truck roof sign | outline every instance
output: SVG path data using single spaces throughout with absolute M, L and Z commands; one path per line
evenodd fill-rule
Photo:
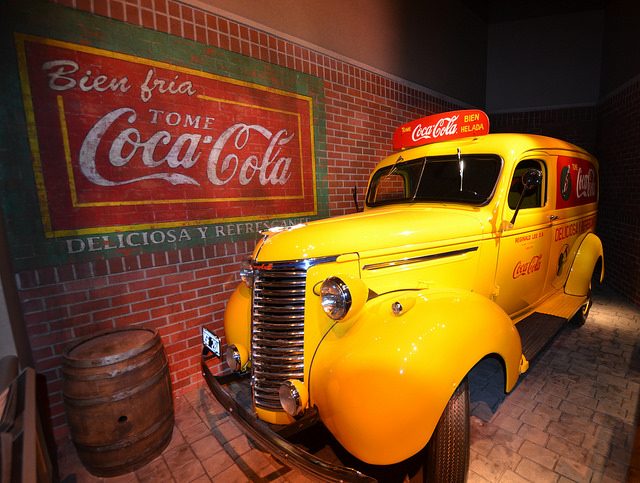
M 489 133 L 489 120 L 487 114 L 480 110 L 471 109 L 452 111 L 431 115 L 406 123 L 397 128 L 393 136 L 393 150 L 400 150 L 432 143 L 466 137 L 484 135 Z

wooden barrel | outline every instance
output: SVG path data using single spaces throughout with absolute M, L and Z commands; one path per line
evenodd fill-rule
M 91 473 L 98 476 L 115 476 L 132 471 L 142 466 L 160 454 L 170 441 L 174 423 L 173 401 L 167 360 L 162 342 L 157 331 L 141 328 L 128 328 L 96 334 L 76 341 L 65 351 L 63 361 L 63 390 L 65 409 L 72 439 L 82 462 Z

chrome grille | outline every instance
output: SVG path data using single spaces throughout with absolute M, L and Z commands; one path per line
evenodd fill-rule
M 291 263 L 270 266 L 268 270 L 258 269 L 254 272 L 254 281 L 252 319 L 252 365 L 254 400 L 257 408 L 282 411 L 278 393 L 280 385 L 288 379 L 303 379 L 304 371 L 304 313 L 306 274 L 307 265 Z

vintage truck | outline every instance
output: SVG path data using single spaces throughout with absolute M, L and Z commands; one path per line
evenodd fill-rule
M 363 212 L 265 231 L 240 274 L 242 281 L 228 301 L 224 318 L 226 350 L 223 356 L 233 374 L 216 378 L 210 368 L 212 353 L 220 356 L 220 337 L 204 328 L 203 374 L 216 396 L 258 442 L 278 456 L 324 480 L 370 479 L 363 471 L 327 461 L 292 443 L 294 434 L 321 423 L 345 450 L 370 468 L 388 465 L 412 478 L 433 481 L 465 481 L 469 458 L 469 393 L 467 375 L 484 357 L 498 358 L 504 370 L 505 392 L 512 390 L 530 362 L 568 320 L 582 325 L 591 307 L 591 282 L 603 276 L 603 248 L 595 230 L 598 198 L 598 163 L 594 157 L 575 145 L 548 137 L 520 134 L 488 134 L 489 119 L 481 110 L 462 110 L 425 117 L 399 127 L 393 138 L 395 153 L 380 162 L 370 177 Z

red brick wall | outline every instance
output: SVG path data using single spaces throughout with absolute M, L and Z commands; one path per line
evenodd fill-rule
M 392 131 L 401 123 L 409 119 L 432 113 L 459 108 L 456 104 L 445 101 L 396 81 L 329 56 L 292 43 L 270 34 L 171 0 L 110 0 L 103 2 L 84 0 L 57 0 L 56 3 L 189 39 L 322 78 L 325 86 L 327 121 L 327 152 L 331 216 L 353 212 L 352 189 L 356 184 L 361 195 L 364 190 L 371 170 L 379 160 L 390 152 Z
M 353 210 L 352 189 L 356 184 L 361 194 L 364 190 L 371 170 L 379 160 L 390 152 L 392 132 L 397 125 L 411 118 L 461 107 L 381 75 L 287 41 L 270 34 L 171 0 L 110 0 L 98 2 L 87 0 L 57 0 L 56 3 L 200 42 L 318 77 L 324 80 L 327 117 L 327 152 L 331 215 L 345 214 Z
M 72 339 L 100 330 L 133 325 L 158 328 L 168 354 L 174 390 L 178 394 L 192 389 L 202 383 L 199 367 L 201 325 L 208 324 L 214 328 L 220 328 L 225 302 L 237 281 L 238 264 L 252 251 L 253 242 L 240 242 L 85 262 L 20 272 L 16 278 L 29 336 L 36 361 L 36 369 L 46 376 L 49 392 L 50 408 L 56 437 L 60 437 L 67 433 L 63 410 L 61 362 L 63 350 Z M 326 121 L 326 150 L 318 156 L 327 163 L 329 207 L 331 216 L 353 212 L 352 187 L 357 186 L 361 207 L 368 176 L 377 162 L 391 151 L 391 134 L 397 125 L 415 117 L 460 107 L 383 76 L 257 30 L 170 0 L 118 1 L 62 0 L 57 3 L 235 52 L 246 56 L 319 77 L 324 81 Z
M 62 434 L 66 431 L 62 403 L 61 355 L 71 339 L 104 330 L 133 325 L 141 325 L 159 330 L 168 356 L 174 391 L 179 394 L 200 384 L 199 362 L 201 325 L 221 320 L 225 298 L 237 283 L 236 273 L 238 264 L 251 251 L 252 243 L 240 242 L 119 258 L 46 268 L 17 274 L 18 287 L 24 313 L 24 317 L 38 372 L 44 374 L 48 382 L 50 407 L 54 426 Z

